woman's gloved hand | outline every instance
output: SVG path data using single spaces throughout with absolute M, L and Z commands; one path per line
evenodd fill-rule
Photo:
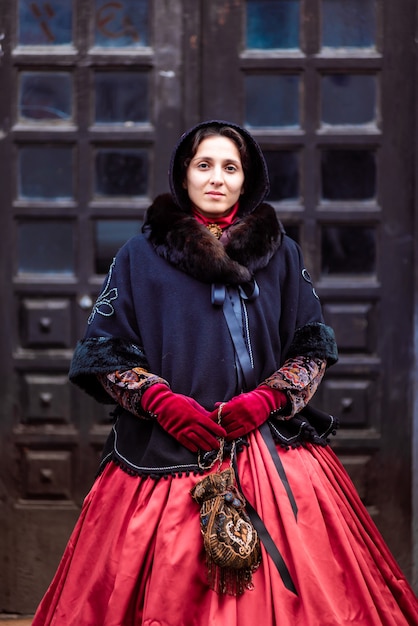
M 217 416 L 213 419 L 211 413 L 207 411 L 193 399 L 173 392 L 164 384 L 157 383 L 148 388 L 142 395 L 141 404 L 144 411 L 155 417 L 164 430 L 170 434 L 178 441 L 192 452 L 196 452 L 200 449 L 206 451 L 219 449 L 220 445 L 218 438 L 223 438 L 227 435 L 225 429 L 216 422 Z
M 285 393 L 279 390 L 273 389 L 265 385 L 259 387 L 252 391 L 240 394 L 224 404 L 221 411 L 221 423 L 227 433 L 226 439 L 231 440 L 243 436 L 255 429 L 266 421 L 272 412 L 281 410 L 287 405 L 288 399 Z

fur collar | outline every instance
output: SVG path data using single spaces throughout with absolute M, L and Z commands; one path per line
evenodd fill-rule
M 273 207 L 265 203 L 261 204 L 250 214 L 242 218 L 227 229 L 222 242 L 214 237 L 208 230 L 193 217 L 180 209 L 169 194 L 163 194 L 157 197 L 147 212 L 143 230 L 156 250 L 157 254 L 182 271 L 205 283 L 221 283 L 235 285 L 250 281 L 255 271 L 265 267 L 280 246 L 284 230 L 282 225 L 277 218 Z

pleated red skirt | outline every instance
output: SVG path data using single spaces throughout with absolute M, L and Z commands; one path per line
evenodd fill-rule
M 299 595 L 286 589 L 270 556 L 262 549 L 262 564 L 253 576 L 254 588 L 237 597 L 217 594 L 209 588 L 203 543 L 199 525 L 199 508 L 190 495 L 190 490 L 200 478 L 193 476 L 158 480 L 132 477 L 110 462 L 85 499 L 80 517 L 70 539 L 57 572 L 35 615 L 33 626 L 401 626 L 418 626 L 418 601 L 360 500 L 347 474 L 331 449 L 312 446 L 286 451 L 277 449 L 298 507 L 297 519 L 273 461 L 260 434 L 250 435 L 250 447 L 239 454 L 238 465 L 242 491 L 257 510 L 286 563 Z

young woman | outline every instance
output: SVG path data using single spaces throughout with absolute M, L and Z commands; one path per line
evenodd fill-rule
M 336 426 L 334 419 L 307 406 L 328 367 L 338 359 L 333 330 L 324 324 L 320 304 L 297 244 L 287 237 L 271 206 L 263 202 L 268 192 L 268 175 L 261 149 L 248 132 L 237 125 L 209 120 L 183 135 L 174 151 L 169 174 L 171 193 L 157 197 L 147 213 L 142 234 L 129 240 L 117 254 L 89 318 L 86 336 L 76 347 L 69 378 L 100 402 L 116 402 L 115 422 L 104 451 L 100 469 L 54 579 L 35 616 L 34 626 L 207 626 L 211 625 L 246 626 L 262 623 L 271 626 L 410 626 L 418 623 L 418 605 L 414 595 L 358 497 L 352 483 L 326 441 Z

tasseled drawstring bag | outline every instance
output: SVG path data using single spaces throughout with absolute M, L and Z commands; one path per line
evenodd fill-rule
M 218 454 L 210 467 L 219 461 L 218 470 L 210 474 L 197 483 L 191 491 L 192 498 L 200 505 L 200 526 L 203 537 L 208 571 L 208 579 L 210 587 L 219 594 L 225 594 L 237 596 L 252 588 L 252 576 L 259 565 L 261 560 L 260 539 L 245 509 L 246 502 L 244 497 L 237 488 L 235 473 L 232 466 L 236 446 L 232 444 L 230 467 L 222 471 L 220 469 L 224 455 L 224 441 L 222 440 Z M 222 404 L 218 411 L 218 420 L 220 424 Z

